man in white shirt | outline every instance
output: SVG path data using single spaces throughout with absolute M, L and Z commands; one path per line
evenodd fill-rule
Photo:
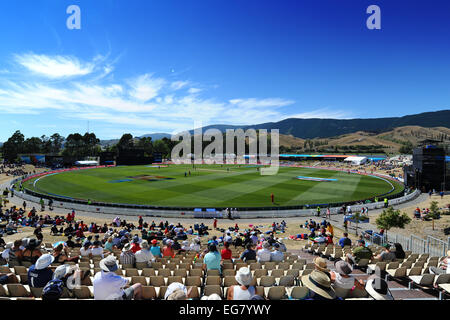
M 82 248 L 80 248 L 80 255 L 83 257 L 91 257 L 92 253 L 90 248 L 90 244 L 89 242 L 85 242 Z
M 263 248 L 257 251 L 256 256 L 257 254 L 257 261 L 260 262 L 267 262 L 271 260 L 271 256 L 270 245 L 268 242 L 264 242 L 263 244 Z
M 225 236 L 224 237 L 224 242 L 227 242 L 231 244 L 232 242 L 232 238 L 230 232 L 231 231 L 227 231 Z
M 104 255 L 103 248 L 101 246 L 101 242 L 99 241 L 94 241 L 93 246 L 94 247 L 90 249 L 91 251 L 92 256 L 101 256 L 103 259 Z M 80 251 L 81 253 L 81 250 Z
M 155 261 L 155 257 L 153 255 L 150 250 L 149 244 L 148 244 L 147 240 L 142 240 L 141 245 L 140 243 L 141 249 L 142 250 L 137 251 L 135 254 L 136 263 L 140 263 L 147 262 L 147 263 L 150 267 L 151 262 L 154 261 Z
M 138 283 L 128 287 L 128 279 L 127 279 L 114 273 L 118 268 L 117 262 L 114 256 L 111 255 L 101 260 L 99 265 L 102 270 L 96 274 L 93 281 L 94 299 L 97 300 L 130 300 L 135 299 L 140 300 L 142 297 L 142 285 Z

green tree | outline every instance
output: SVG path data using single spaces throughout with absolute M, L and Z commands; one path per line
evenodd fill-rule
M 41 153 L 42 151 L 42 147 L 43 143 L 41 139 L 37 137 L 32 137 L 26 139 L 23 144 L 22 151 L 24 153 Z
M 2 149 L 3 157 L 8 161 L 13 162 L 17 159 L 18 155 L 18 154 L 23 152 L 23 144 L 25 140 L 24 135 L 18 130 L 3 144 Z
M 125 135 L 124 133 L 117 144 L 117 147 L 120 149 L 132 149 L 134 146 L 133 136 L 131 134 L 127 133 Z
M 430 205 L 430 211 L 427 216 L 433 219 L 439 219 L 440 215 L 440 211 L 439 209 L 438 202 L 436 201 L 432 201 Z
M 393 207 L 389 207 L 383 211 L 378 217 L 375 222 L 378 228 L 383 228 L 386 232 L 392 228 L 399 228 L 403 229 L 411 220 L 405 213 L 401 214 L 400 210 L 394 210 Z
M 138 147 L 143 148 L 146 155 L 151 156 L 153 152 L 153 145 L 152 138 L 150 137 L 143 137 L 138 140 L 137 145 Z

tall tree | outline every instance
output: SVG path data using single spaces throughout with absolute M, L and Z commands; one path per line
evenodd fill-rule
M 17 158 L 19 153 L 23 152 L 24 135 L 18 130 L 3 144 L 2 149 L 3 156 L 7 161 L 14 162 Z

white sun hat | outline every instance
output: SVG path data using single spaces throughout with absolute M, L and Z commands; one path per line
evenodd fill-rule
M 237 282 L 241 285 L 245 286 L 249 286 L 251 283 L 253 279 L 252 274 L 249 268 L 245 267 L 241 267 L 237 272 L 235 278 Z
M 50 254 L 43 254 L 41 257 L 40 256 L 36 262 L 35 267 L 37 270 L 41 270 L 46 268 L 53 263 L 53 262 L 55 258 Z

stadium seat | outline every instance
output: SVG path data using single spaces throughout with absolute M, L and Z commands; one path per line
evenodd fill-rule
M 145 276 L 132 276 L 131 279 L 131 283 L 132 285 L 137 283 L 141 283 L 143 286 L 147 286 L 148 285 L 147 280 Z
M 146 262 L 136 262 L 136 269 L 143 270 L 143 269 L 148 267 L 148 263 Z
M 287 287 L 291 287 L 295 285 L 295 280 L 293 276 L 282 276 L 278 281 L 278 285 L 281 286 Z
M 155 276 L 156 276 L 156 273 L 154 269 L 150 268 L 144 268 L 142 271 L 141 275 L 146 277 Z
M 305 299 L 308 295 L 309 294 L 309 290 L 307 287 L 301 286 L 296 286 L 291 289 L 289 296 L 293 299 L 297 299 L 301 300 Z
M 192 286 L 201 287 L 202 285 L 202 281 L 201 277 L 197 276 L 187 276 L 185 280 L 185 284 L 187 287 Z
M 183 278 L 180 276 L 169 276 L 168 279 L 167 283 L 168 287 L 171 283 L 177 282 L 183 284 Z
M 275 285 L 275 277 L 271 276 L 262 276 L 260 279 L 259 284 L 257 285 L 265 287 L 270 287 Z
M 267 296 L 269 300 L 281 300 L 286 298 L 286 288 L 283 286 L 273 286 L 269 288 L 268 287 L 268 292 L 266 296 Z
M 75 288 L 73 289 L 73 293 L 76 298 L 79 299 L 91 299 L 93 296 L 93 294 L 90 287 L 86 286 L 81 286 L 77 288 Z
M 152 286 L 157 287 L 161 287 L 166 285 L 165 282 L 165 280 L 163 276 L 154 276 L 150 277 L 149 285 Z
M 30 287 L 30 290 L 32 294 L 35 298 L 41 298 L 42 296 L 42 294 L 43 288 L 40 288 Z
M 205 284 L 208 285 L 221 285 L 222 280 L 220 276 L 208 276 L 207 275 Z
M 204 295 L 208 296 L 214 293 L 218 294 L 220 297 L 224 297 L 223 296 L 222 290 L 220 285 L 205 285 L 204 290 Z
M 29 297 L 31 296 L 31 292 L 26 288 L 29 286 L 25 286 L 21 284 L 6 284 L 9 294 L 10 297 Z
M 218 270 L 208 270 L 206 274 L 208 276 L 220 276 L 220 271 Z
M 155 288 L 153 286 L 149 286 L 143 285 L 142 288 L 142 299 L 145 300 L 153 300 L 157 297 Z
M 223 273 L 223 275 L 224 277 L 229 276 L 235 276 L 236 272 L 234 269 L 226 269 L 222 271 Z
M 234 276 L 225 276 L 223 282 L 223 286 L 225 287 L 229 287 L 234 285 L 238 285 L 238 283 L 235 278 Z

